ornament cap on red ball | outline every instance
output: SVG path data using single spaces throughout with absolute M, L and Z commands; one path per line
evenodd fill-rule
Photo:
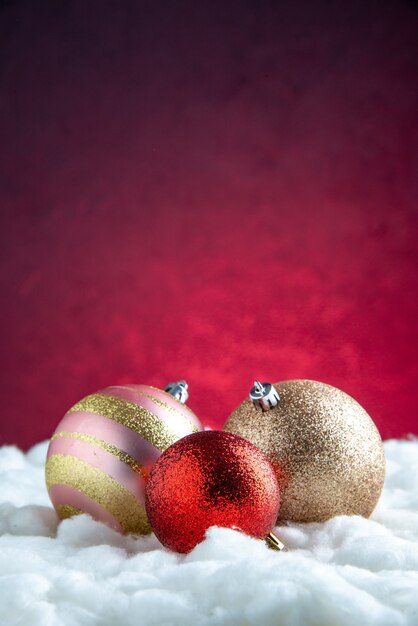
M 215 525 L 240 530 L 253 537 L 266 538 L 270 533 L 276 521 L 280 503 L 279 487 L 273 468 L 265 455 L 253 444 L 240 436 L 222 431 L 204 431 L 186 436 L 169 447 L 161 456 L 151 472 L 146 489 L 146 510 L 152 528 L 158 538 L 164 546 L 180 553 L 187 553 L 203 540 L 208 528 Z M 276 541 L 276 549 L 281 549 L 282 545 L 272 534 L 270 545 Z

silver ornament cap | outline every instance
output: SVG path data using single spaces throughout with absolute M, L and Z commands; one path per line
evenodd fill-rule
M 168 383 L 163 390 L 171 395 L 184 405 L 187 401 L 189 396 L 188 389 L 188 383 L 184 380 Z
M 253 387 L 250 392 L 249 397 L 253 403 L 256 407 L 260 407 L 263 411 L 267 411 L 277 405 L 280 400 L 280 396 L 275 388 L 271 383 L 267 382 L 262 383 L 256 380 Z

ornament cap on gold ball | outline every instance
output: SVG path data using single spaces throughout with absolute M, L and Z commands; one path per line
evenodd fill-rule
M 164 391 L 168 393 L 175 398 L 184 405 L 186 403 L 189 397 L 188 388 L 188 384 L 184 379 L 179 381 L 169 383 L 165 386 Z
M 254 384 L 251 390 L 249 396 L 251 400 L 256 407 L 260 407 L 262 411 L 267 411 L 277 405 L 280 400 L 280 396 L 275 388 L 271 383 L 267 382 L 262 383 L 256 380 L 255 379 Z

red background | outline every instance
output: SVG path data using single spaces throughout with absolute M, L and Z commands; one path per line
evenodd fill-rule
M 32 2 L 28 0 L 0 4 L 1 230 L 2 441 L 27 446 L 50 435 L 60 417 L 80 397 L 112 383 L 141 382 L 159 386 L 184 376 L 190 384 L 190 405 L 210 426 L 220 425 L 246 394 L 255 376 L 265 380 L 311 377 L 338 386 L 357 398 L 371 414 L 385 437 L 418 432 L 416 406 L 417 357 L 417 177 L 417 11 L 411 2 L 83 2 Z

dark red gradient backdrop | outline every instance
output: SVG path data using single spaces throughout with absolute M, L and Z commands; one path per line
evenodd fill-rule
M 1 413 L 2 441 L 26 446 L 49 436 L 61 416 L 80 397 L 109 384 L 139 382 L 157 385 L 185 376 L 191 386 L 190 405 L 209 425 L 221 425 L 231 410 L 244 398 L 255 376 L 263 380 L 313 378 L 336 385 L 357 398 L 372 415 L 385 438 L 418 431 L 417 420 L 417 88 L 417 11 L 410 2 L 165 2 L 107 1 L 36 2 L 15 0 L 0 4 L 1 78 L 1 320 L 2 330 Z

